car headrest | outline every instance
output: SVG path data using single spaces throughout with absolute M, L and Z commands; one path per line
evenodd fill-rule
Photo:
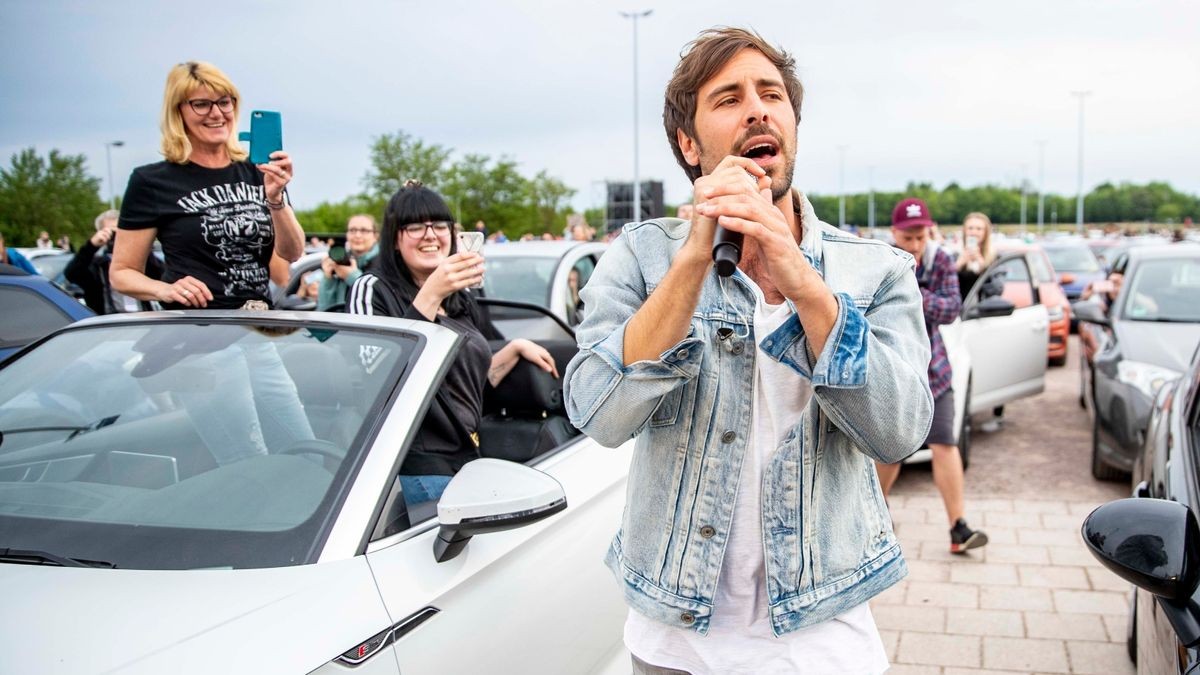
M 484 411 L 500 413 L 506 417 L 529 417 L 540 418 L 546 415 L 563 414 L 562 381 L 541 369 L 531 362 L 522 358 L 495 388 L 488 387 L 485 392 Z
M 294 383 L 303 402 L 307 405 L 317 405 L 333 407 L 349 407 L 357 404 L 355 397 L 348 364 L 337 350 L 328 346 L 312 344 L 294 344 L 280 350 L 280 356 Z

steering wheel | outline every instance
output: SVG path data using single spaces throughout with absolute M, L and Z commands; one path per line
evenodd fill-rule
M 297 442 L 276 454 L 286 455 L 316 454 L 334 462 L 334 467 L 338 466 L 345 457 L 345 450 L 330 442 L 318 439 L 305 439 Z

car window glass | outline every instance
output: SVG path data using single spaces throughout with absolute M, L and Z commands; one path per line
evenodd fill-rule
M 0 287 L 0 316 L 6 317 L 0 328 L 0 348 L 22 346 L 72 322 L 69 316 L 50 301 L 34 291 L 26 288 L 6 285 Z M 19 316 L 19 321 L 10 319 Z
M 527 256 L 494 256 L 486 258 L 484 284 L 486 297 L 528 303 L 544 307 L 548 307 L 552 276 L 558 263 L 558 258 Z
M 1030 280 L 1029 271 L 1023 257 L 1014 257 L 1003 261 L 995 265 L 989 276 L 1003 279 L 1003 296 L 1019 308 L 1032 306 L 1035 297 Z
M 1028 261 L 1032 268 L 1033 272 L 1033 278 L 1038 284 L 1047 283 L 1055 283 L 1055 277 L 1054 270 L 1051 266 L 1049 261 L 1044 253 L 1034 250 L 1027 257 Z
M 256 567 L 302 564 L 313 551 L 313 539 L 331 520 L 330 512 L 374 429 L 385 402 L 417 350 L 417 339 L 328 328 L 220 323 L 205 325 L 160 321 L 156 323 L 97 327 L 60 334 L 26 355 L 6 363 L 0 375 L 0 531 L 6 531 L 6 546 L 41 549 L 36 540 L 42 531 L 71 544 L 76 552 L 61 555 L 113 561 L 120 567 L 164 569 L 219 566 Z
M 1124 316 L 1132 320 L 1173 322 L 1200 322 L 1200 264 L 1200 260 L 1176 259 L 1155 259 L 1144 261 L 1133 269 L 1132 274 L 1124 281 L 1128 286 L 1125 296 Z
M 1074 273 L 1094 273 L 1100 270 L 1096 257 L 1086 246 L 1059 246 L 1046 248 L 1045 251 L 1055 271 L 1061 273 L 1065 272 Z

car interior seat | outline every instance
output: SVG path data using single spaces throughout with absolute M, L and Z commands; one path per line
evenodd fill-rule
M 481 456 L 502 459 L 524 463 L 560 445 L 580 433 L 567 419 L 563 402 L 562 376 L 570 359 L 578 347 L 568 341 L 545 341 L 540 343 L 550 351 L 556 362 L 560 377 L 556 378 L 522 358 L 497 387 L 486 389 L 479 435 Z
M 326 345 L 310 344 L 295 344 L 280 348 L 280 355 L 295 385 L 316 439 L 327 440 L 341 448 L 348 448 L 361 419 L 359 400 L 351 376 L 351 369 L 339 350 Z

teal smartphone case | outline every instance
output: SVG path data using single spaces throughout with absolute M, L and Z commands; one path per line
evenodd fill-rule
M 282 140 L 281 117 L 280 112 L 255 110 L 251 112 L 251 132 L 239 132 L 239 140 L 250 142 L 250 154 L 249 159 L 252 164 L 263 164 L 270 163 L 270 154 L 283 149 Z

